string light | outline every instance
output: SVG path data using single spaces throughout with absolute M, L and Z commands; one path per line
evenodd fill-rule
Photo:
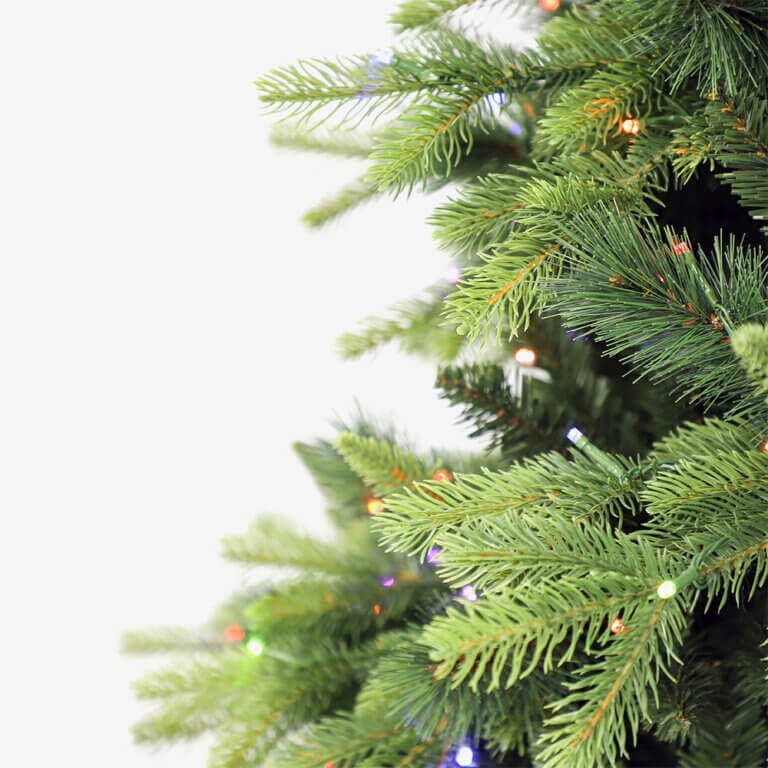
M 441 548 L 436 546 L 429 549 L 426 559 L 427 564 L 436 565 L 440 564 L 439 556 L 441 552 Z
M 449 265 L 446 269 L 444 276 L 446 281 L 453 284 L 457 283 L 461 279 L 462 275 L 462 270 L 458 266 L 454 265 Z
M 526 347 L 520 347 L 515 351 L 514 357 L 517 363 L 521 365 L 531 366 L 535 364 L 537 356 L 533 349 Z
M 549 12 L 553 12 L 557 11 L 560 6 L 560 0 L 539 0 L 539 4 L 542 9 Z
M 378 582 L 386 588 L 392 587 L 395 583 L 395 577 L 391 575 L 383 575 L 378 577 Z
M 628 118 L 623 120 L 621 124 L 621 130 L 625 133 L 629 134 L 634 135 L 638 134 L 640 130 L 640 124 L 638 119 Z
M 478 596 L 476 591 L 473 585 L 469 584 L 464 586 L 461 590 L 461 596 L 465 599 L 469 601 L 474 602 L 478 600 Z
M 625 626 L 621 617 L 618 617 L 613 620 L 610 627 L 611 634 L 620 634 L 624 633 L 628 631 L 628 627 Z
M 244 630 L 237 624 L 229 624 L 225 630 L 225 637 L 228 642 L 233 644 L 241 642 L 245 638 L 246 634 Z
M 433 480 L 440 482 L 450 482 L 453 478 L 451 474 L 447 470 L 439 469 L 433 475 Z
M 472 748 L 466 745 L 463 745 L 456 750 L 455 760 L 456 764 L 462 768 L 467 768 L 473 765 L 474 761 L 474 754 Z
M 385 506 L 382 500 L 377 498 L 373 498 L 368 501 L 367 505 L 367 509 L 370 515 L 376 515 L 384 510 Z

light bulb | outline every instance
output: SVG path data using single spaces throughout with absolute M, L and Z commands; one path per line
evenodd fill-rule
M 458 766 L 465 768 L 472 765 L 474 760 L 474 754 L 472 749 L 468 746 L 464 745 L 457 750 L 455 757 L 455 761 Z
M 621 128 L 624 133 L 635 135 L 640 132 L 640 124 L 638 119 L 629 118 L 622 121 Z
M 375 515 L 384 510 L 385 506 L 381 499 L 373 498 L 368 501 L 367 505 L 367 509 L 370 515 Z
M 514 354 L 515 359 L 518 364 L 529 366 L 534 364 L 536 361 L 536 354 L 533 349 L 526 347 L 520 347 Z
M 437 547 L 431 547 L 427 555 L 426 562 L 430 564 L 436 565 L 440 563 L 439 556 L 441 552 L 441 548 Z
M 461 595 L 466 599 L 473 602 L 478 600 L 478 596 L 476 591 L 473 585 L 470 584 L 465 586 L 461 590 Z
M 258 656 L 262 654 L 264 650 L 263 644 L 258 639 L 254 638 L 249 640 L 247 644 L 247 648 L 250 653 L 256 656 Z
M 675 595 L 677 591 L 676 585 L 674 581 L 667 580 L 660 584 L 657 590 L 658 596 L 662 599 L 667 599 Z

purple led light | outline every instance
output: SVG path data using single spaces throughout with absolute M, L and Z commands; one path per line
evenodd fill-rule
M 449 265 L 445 271 L 445 278 L 447 282 L 451 283 L 455 283 L 459 281 L 462 275 L 462 270 L 458 266 L 454 265 Z
M 517 121 L 513 121 L 509 127 L 509 131 L 512 135 L 516 136 L 520 136 L 523 132 L 523 128 L 521 124 Z
M 387 588 L 392 587 L 395 583 L 395 577 L 391 575 L 383 575 L 378 577 L 378 582 L 383 586 Z
M 394 53 L 391 49 L 383 48 L 373 52 L 370 58 L 378 64 L 378 66 L 387 66 L 393 63 L 394 57 Z
M 478 596 L 476 591 L 473 585 L 469 584 L 464 586 L 461 590 L 461 595 L 463 598 L 473 602 L 478 600 Z
M 440 563 L 439 556 L 441 552 L 441 548 L 437 547 L 432 547 L 427 554 L 426 563 L 436 565 Z

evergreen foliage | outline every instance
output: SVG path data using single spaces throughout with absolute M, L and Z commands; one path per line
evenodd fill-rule
M 306 768 L 453 768 L 471 744 L 476 767 L 579 768 L 653 766 L 757 768 L 768 758 L 768 640 L 768 256 L 768 5 L 761 0 L 610 0 L 565 5 L 542 26 L 535 46 L 527 49 L 478 38 L 460 20 L 490 7 L 523 8 L 523 0 L 406 0 L 390 17 L 400 34 L 393 50 L 299 63 L 264 75 L 256 84 L 266 106 L 296 120 L 272 136 L 276 145 L 369 160 L 368 172 L 304 218 L 316 226 L 376 195 L 399 195 L 461 183 L 430 217 L 438 241 L 464 273 L 451 295 L 444 284 L 339 340 L 342 353 L 353 358 L 391 341 L 438 362 L 436 386 L 484 444 L 475 456 L 417 455 L 395 436 L 364 421 L 339 426 L 336 439 L 294 446 L 324 495 L 337 536 L 322 542 L 268 516 L 222 543 L 226 559 L 284 574 L 238 593 L 200 630 L 161 627 L 124 635 L 127 653 L 173 652 L 171 664 L 136 682 L 136 694 L 158 705 L 133 731 L 139 741 L 160 742 L 216 732 L 210 765 Z M 535 372 L 515 358 L 523 346 L 536 352 Z

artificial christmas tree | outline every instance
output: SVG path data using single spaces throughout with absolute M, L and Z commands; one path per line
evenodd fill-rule
M 768 4 L 754 0 L 607 0 L 575 5 L 541 2 L 546 18 L 534 46 L 523 51 L 475 37 L 470 16 L 499 1 L 410 0 L 393 15 L 402 37 L 395 49 L 336 61 L 308 61 L 266 75 L 258 84 L 264 102 L 298 120 L 275 136 L 278 144 L 371 157 L 369 173 L 306 216 L 316 226 L 379 193 L 403 194 L 459 181 L 462 187 L 432 218 L 439 242 L 456 256 L 456 287 L 435 286 L 432 299 L 402 306 L 342 339 L 342 350 L 352 357 L 391 340 L 436 360 L 439 394 L 460 406 L 482 442 L 475 456 L 417 455 L 364 420 L 339 429 L 338 440 L 296 446 L 324 493 L 339 536 L 333 545 L 309 539 L 276 520 L 260 520 L 245 535 L 225 541 L 225 556 L 240 562 L 289 567 L 292 578 L 236 595 L 200 633 L 171 629 L 126 634 L 127 651 L 186 650 L 191 656 L 138 682 L 138 694 L 160 701 L 156 713 L 135 727 L 138 740 L 154 741 L 217 732 L 210 765 L 369 768 L 448 766 L 759 766 L 768 756 L 765 626 L 768 619 L 768 281 L 764 219 L 768 213 Z M 348 128 L 385 115 L 391 119 L 362 138 Z

